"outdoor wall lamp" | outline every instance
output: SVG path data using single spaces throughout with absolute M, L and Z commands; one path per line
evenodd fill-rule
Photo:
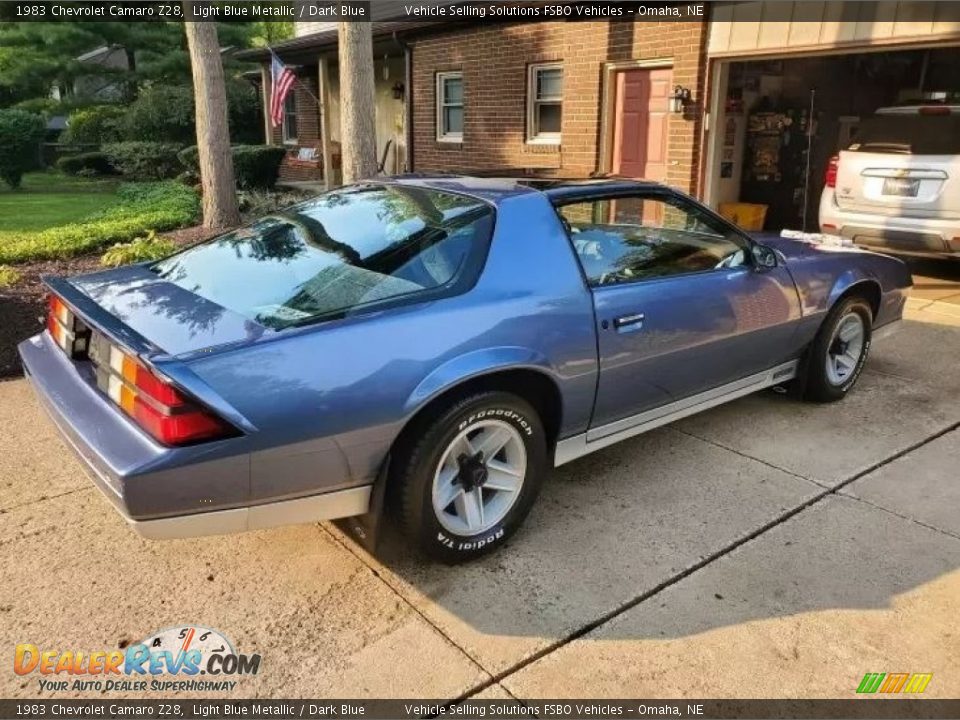
M 403 83 L 398 81 L 392 87 L 392 94 L 394 99 L 399 100 L 403 99 L 404 95 L 405 88 Z
M 674 89 L 673 93 L 669 98 L 669 111 L 675 114 L 679 114 L 684 112 L 686 105 L 691 101 L 691 91 L 687 88 L 677 85 Z

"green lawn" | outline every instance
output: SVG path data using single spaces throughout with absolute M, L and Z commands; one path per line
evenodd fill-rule
M 116 203 L 115 193 L 118 183 L 113 180 L 78 178 L 51 172 L 43 173 L 37 172 L 24 175 L 22 187 L 14 192 L 0 182 L 0 243 L 26 232 L 33 232 L 77 221 Z

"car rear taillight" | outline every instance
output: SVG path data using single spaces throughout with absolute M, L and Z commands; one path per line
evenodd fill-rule
M 840 160 L 839 155 L 834 155 L 829 159 L 825 175 L 825 183 L 826 187 L 834 188 L 836 185 L 836 181 L 839 168 L 839 162 Z
M 934 115 L 939 116 L 952 114 L 951 108 L 946 106 L 922 106 L 918 108 L 918 114 L 923 115 Z
M 98 333 L 91 346 L 90 356 L 96 367 L 97 386 L 145 431 L 164 445 L 178 446 L 235 435 L 235 429 L 186 396 L 176 387 L 153 371 L 129 353 Z
M 51 294 L 48 298 L 48 309 L 46 321 L 46 326 L 54 342 L 72 358 L 79 359 L 87 354 L 90 332 L 58 295 Z

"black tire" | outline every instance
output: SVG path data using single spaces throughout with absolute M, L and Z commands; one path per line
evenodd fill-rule
M 534 408 L 522 398 L 506 392 L 488 391 L 470 396 L 456 402 L 420 427 L 397 452 L 391 470 L 391 483 L 394 487 L 399 523 L 411 544 L 429 557 L 451 564 L 468 561 L 495 550 L 509 539 L 527 516 L 540 490 L 547 468 L 547 442 L 542 422 Z M 517 429 L 526 457 L 526 470 L 516 498 L 504 516 L 495 524 L 475 534 L 458 534 L 444 526 L 434 507 L 433 495 L 435 475 L 448 448 L 463 431 L 482 420 L 499 420 Z
M 804 390 L 804 399 L 816 402 L 832 402 L 842 399 L 857 382 L 869 354 L 872 334 L 872 312 L 870 304 L 863 298 L 856 296 L 851 296 L 838 303 L 830 312 L 820 328 L 805 359 L 806 371 Z M 862 325 L 863 338 L 861 349 L 851 372 L 839 381 L 830 377 L 827 368 L 827 359 L 831 349 L 838 340 L 835 336 L 839 325 L 851 314 L 859 315 Z

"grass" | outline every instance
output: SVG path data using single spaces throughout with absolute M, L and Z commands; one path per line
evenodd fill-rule
M 117 202 L 115 194 L 118 184 L 116 180 L 91 179 L 72 177 L 57 173 L 30 173 L 24 176 L 21 190 L 13 191 L 0 183 L 0 245 L 26 232 L 34 232 L 70 223 L 106 209 Z
M 102 205 L 88 204 L 83 212 L 67 213 L 60 202 L 51 203 L 54 209 L 38 218 L 12 221 L 20 226 L 15 229 L 0 230 L 0 263 L 14 264 L 32 261 L 73 257 L 119 242 L 125 242 L 151 231 L 171 230 L 193 224 L 200 215 L 199 197 L 192 189 L 174 181 L 118 184 L 52 176 L 31 179 L 24 192 L 0 194 L 0 203 L 13 199 L 35 198 L 39 203 L 43 198 L 63 196 L 58 190 L 75 183 L 77 188 L 94 188 L 89 192 L 79 194 L 101 199 Z M 0 217 L 4 216 L 4 208 L 0 204 Z M 23 227 L 31 222 L 36 224 L 32 227 Z

